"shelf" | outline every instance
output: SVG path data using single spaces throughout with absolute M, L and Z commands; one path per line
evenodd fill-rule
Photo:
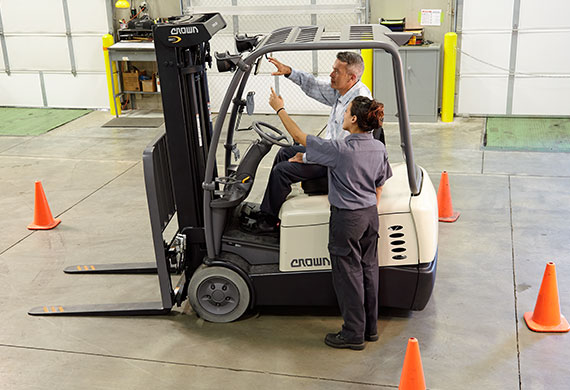
M 123 91 L 114 95 L 115 98 L 125 94 L 138 94 L 142 95 L 146 94 L 155 95 L 162 93 L 160 92 L 154 92 L 136 91 Z

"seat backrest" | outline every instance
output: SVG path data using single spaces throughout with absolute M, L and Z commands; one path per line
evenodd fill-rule
M 382 142 L 385 146 L 385 137 L 383 127 L 376 128 L 378 129 L 373 130 L 373 137 L 378 140 Z

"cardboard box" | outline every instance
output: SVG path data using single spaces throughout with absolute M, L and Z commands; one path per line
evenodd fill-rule
M 141 89 L 139 79 L 139 74 L 138 70 L 133 72 L 123 72 L 122 75 L 123 87 L 123 91 L 140 91 Z
M 155 92 L 157 91 L 156 86 L 156 78 L 154 73 L 152 77 L 150 80 L 143 80 L 141 81 L 142 87 L 142 91 L 145 92 Z

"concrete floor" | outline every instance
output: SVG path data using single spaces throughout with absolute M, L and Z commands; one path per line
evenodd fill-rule
M 141 164 L 141 151 L 162 129 L 117 129 L 100 127 L 112 117 L 107 112 L 95 112 L 38 137 L 0 137 L 0 308 L 0 389 L 154 389 L 181 388 L 204 389 L 392 389 L 397 388 L 408 337 L 418 337 L 428 389 L 568 389 L 570 378 L 570 334 L 537 334 L 528 330 L 521 316 L 534 308 L 546 261 L 556 261 L 562 312 L 570 316 L 570 246 L 568 221 L 570 217 L 570 153 L 487 152 L 481 149 L 483 119 L 457 119 L 451 124 L 413 124 L 413 138 L 417 162 L 427 169 L 437 189 L 442 169 L 449 171 L 454 208 L 462 213 L 456 224 L 440 224 L 439 257 L 436 286 L 430 302 L 422 312 L 382 311 L 379 321 L 380 340 L 361 352 L 331 349 L 322 342 L 325 333 L 338 330 L 342 319 L 332 310 L 261 309 L 231 324 L 211 324 L 198 319 L 187 304 L 164 317 L 30 317 L 26 311 L 32 307 L 47 304 L 116 303 L 160 299 L 156 275 L 65 275 L 62 269 L 75 264 L 154 261 Z M 63 221 L 55 230 L 31 232 L 26 229 L 33 216 L 33 192 L 35 179 L 41 179 L 53 213 Z M 391 162 L 401 161 L 397 125 L 385 125 Z M 299 117 L 300 126 L 315 133 L 326 121 L 323 117 Z M 266 159 L 259 178 L 268 175 L 271 157 Z M 240 147 L 245 147 L 252 134 L 240 133 Z M 263 186 L 257 185 L 251 199 L 259 199 Z

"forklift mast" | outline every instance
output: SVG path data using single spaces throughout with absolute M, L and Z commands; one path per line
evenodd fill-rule
M 209 41 L 216 32 L 227 26 L 220 13 L 211 14 L 196 14 L 172 19 L 167 23 L 154 26 L 154 42 L 160 80 L 170 169 L 178 222 L 179 232 L 187 237 L 186 257 L 190 263 L 188 271 L 192 272 L 201 262 L 204 252 L 204 239 L 203 184 L 207 159 L 212 137 L 212 124 L 209 92 L 205 65 L 211 66 L 212 60 Z
M 212 125 L 209 93 L 206 72 L 206 64 L 211 65 L 209 41 L 215 33 L 227 25 L 219 13 L 184 16 L 154 27 L 155 50 L 161 83 L 161 91 L 172 180 L 177 211 L 177 217 L 180 231 L 191 229 L 203 230 L 204 223 L 203 206 L 203 184 L 206 162 L 212 138 Z

